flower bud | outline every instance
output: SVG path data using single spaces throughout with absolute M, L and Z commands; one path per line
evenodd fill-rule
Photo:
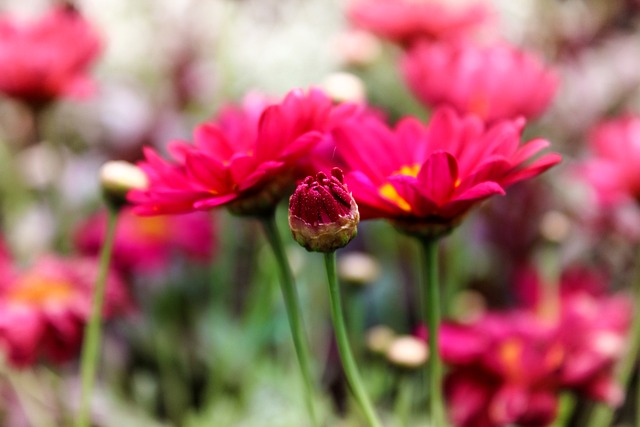
M 389 346 L 386 352 L 386 356 L 389 362 L 402 368 L 413 369 L 417 368 L 423 365 L 427 362 L 429 355 L 429 350 L 425 342 L 413 336 L 399 336 Z
M 133 189 L 146 189 L 148 185 L 148 179 L 145 173 L 138 167 L 125 161 L 108 161 L 100 168 L 100 183 L 107 202 L 111 207 L 118 208 L 126 203 L 126 196 L 129 191 Z
M 357 206 L 352 196 L 344 182 L 342 171 L 335 167 L 331 172 L 331 176 L 327 177 L 323 172 L 319 172 L 315 177 L 309 176 L 298 186 L 290 199 L 289 216 L 289 223 L 294 239 L 309 251 L 324 252 L 331 252 L 343 247 L 351 241 L 357 233 L 357 225 L 359 221 L 359 214 Z

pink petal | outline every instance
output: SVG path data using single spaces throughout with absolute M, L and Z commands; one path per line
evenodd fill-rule
M 441 206 L 448 201 L 455 188 L 458 177 L 458 168 L 456 159 L 450 154 L 446 152 L 441 151 L 432 154 L 422 166 L 417 176 L 419 192 L 439 206 Z
M 219 160 L 224 161 L 228 159 L 233 155 L 235 151 L 231 143 L 227 139 L 220 129 L 210 123 L 206 123 L 197 127 L 194 132 L 194 141 L 196 146 L 209 156 Z
M 517 170 L 512 174 L 509 175 L 506 179 L 502 181 L 503 186 L 506 187 L 514 183 L 534 177 L 561 162 L 562 158 L 560 154 L 554 153 L 550 153 L 546 155 L 527 166 L 522 169 Z
M 278 157 L 284 146 L 289 141 L 288 128 L 286 120 L 279 107 L 275 105 L 267 108 L 261 116 L 258 128 L 258 134 L 255 154 L 258 161 L 272 160 Z
M 186 167 L 189 174 L 192 177 L 207 190 L 216 192 L 225 191 L 228 187 L 230 182 L 229 171 L 222 163 L 203 154 L 197 153 L 190 153 L 186 160 Z

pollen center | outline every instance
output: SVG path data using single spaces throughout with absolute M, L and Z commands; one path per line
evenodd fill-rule
M 68 282 L 60 280 L 31 275 L 23 278 L 17 282 L 14 288 L 9 291 L 8 296 L 9 300 L 19 303 L 24 303 L 36 305 L 43 305 L 47 303 L 63 301 L 69 299 L 73 294 L 73 288 Z
M 169 226 L 167 218 L 161 216 L 155 217 L 140 217 L 134 216 L 135 220 L 135 226 L 136 230 L 140 235 L 150 239 L 154 239 L 161 240 L 167 237 L 169 229 Z
M 507 372 L 511 374 L 514 377 L 518 377 L 520 372 L 520 366 L 523 349 L 522 343 L 516 339 L 509 339 L 500 346 L 499 353 L 501 361 L 503 362 Z
M 404 199 L 390 183 L 385 183 L 379 190 L 379 194 L 386 199 L 392 202 L 405 212 L 411 212 L 411 205 Z M 418 175 L 421 166 L 417 163 L 412 165 L 404 165 L 397 171 L 391 174 L 391 176 L 397 176 L 399 175 L 415 177 Z

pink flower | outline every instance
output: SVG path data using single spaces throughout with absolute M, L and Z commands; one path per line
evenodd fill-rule
M 443 324 L 441 332 L 440 348 L 444 361 L 451 367 L 445 381 L 445 392 L 448 403 L 450 416 L 455 426 L 468 427 L 496 427 L 510 424 L 540 426 L 547 425 L 556 417 L 558 386 L 555 375 L 563 360 L 563 354 L 555 336 L 555 329 L 548 326 L 529 313 L 515 311 L 511 313 L 489 314 L 472 325 Z
M 42 358 L 55 363 L 61 363 L 76 356 L 81 346 L 84 326 L 90 315 L 94 285 L 97 273 L 97 263 L 95 259 L 84 258 L 64 259 L 51 256 L 40 260 L 29 269 L 21 272 L 5 271 L 0 272 L 0 350 L 5 352 L 10 363 L 16 366 L 27 366 Z M 129 297 L 123 282 L 111 271 L 108 280 L 103 314 L 105 318 L 110 318 L 131 309 Z
M 172 256 L 179 254 L 199 262 L 207 262 L 211 260 L 215 249 L 215 234 L 213 217 L 206 213 L 198 213 L 170 216 L 142 217 L 136 215 L 129 209 L 123 209 L 119 214 L 113 250 L 112 264 L 120 271 L 128 273 L 166 271 Z M 106 216 L 103 211 L 89 218 L 78 227 L 75 236 L 75 243 L 80 252 L 87 255 L 95 255 L 99 253 L 104 239 L 106 228 Z
M 348 9 L 349 20 L 356 26 L 397 43 L 407 46 L 416 41 L 423 40 L 455 39 L 466 38 L 482 27 L 487 27 L 491 17 L 492 12 L 486 3 L 477 3 L 464 6 L 453 6 L 443 1 L 430 1 L 420 2 L 413 0 L 355 0 Z
M 334 106 L 331 100 L 319 90 L 313 89 L 305 93 L 300 90 L 291 91 L 282 102 L 268 106 L 246 105 L 242 108 L 229 108 L 224 110 L 216 120 L 198 126 L 194 133 L 194 145 L 179 141 L 169 146 L 174 162 L 165 161 L 149 148 L 145 150 L 146 160 L 138 164 L 149 176 L 150 186 L 148 190 L 130 192 L 130 200 L 136 205 L 135 212 L 144 215 L 168 214 L 204 210 L 226 205 L 233 211 L 240 214 L 258 214 L 271 209 L 301 176 L 297 162 L 304 156 L 309 154 L 336 122 L 349 115 L 358 107 L 346 104 Z
M 592 157 L 586 160 L 580 168 L 580 172 L 595 191 L 600 201 L 606 205 L 616 204 L 626 201 L 640 201 L 640 175 L 638 171 L 640 164 L 640 117 L 636 115 L 627 115 L 604 121 L 591 130 L 589 140 Z
M 579 392 L 595 400 L 603 401 L 612 406 L 617 406 L 622 403 L 623 393 L 613 374 L 613 369 L 626 350 L 626 336 L 630 326 L 633 306 L 627 295 L 608 295 L 607 290 L 610 280 L 601 271 L 577 267 L 573 267 L 564 271 L 561 277 L 558 292 L 559 302 L 556 303 L 543 296 L 550 294 L 544 290 L 545 285 L 535 270 L 529 269 L 520 272 L 516 285 L 524 299 L 525 306 L 533 312 L 541 313 L 556 320 L 557 334 L 565 355 L 565 360 L 558 374 L 559 380 L 562 386 Z M 548 313 L 548 306 L 558 306 L 558 313 Z
M 520 146 L 520 134 L 524 125 L 524 120 L 503 121 L 486 127 L 481 120 L 472 116 L 459 116 L 451 109 L 441 109 L 435 112 L 428 126 L 413 118 L 403 119 L 395 129 L 390 129 L 381 121 L 371 117 L 346 122 L 334 132 L 338 154 L 348 169 L 345 179 L 355 198 L 363 219 L 387 218 L 406 229 L 416 228 L 416 232 L 425 227 L 435 232 L 448 230 L 455 226 L 473 206 L 495 194 L 504 194 L 505 188 L 517 182 L 536 176 L 560 161 L 560 156 L 554 153 L 546 154 L 534 161 L 533 157 L 550 144 L 546 141 L 538 138 Z
M 9 16 L 0 16 L 0 84 L 0 91 L 9 96 L 36 106 L 41 106 L 60 97 L 74 97 L 88 95 L 93 89 L 93 83 L 88 75 L 88 70 L 101 50 L 101 40 L 93 27 L 80 14 L 72 5 L 58 6 L 33 23 L 19 23 Z
M 424 43 L 416 46 L 407 53 L 402 63 L 402 70 L 409 87 L 418 99 L 427 106 L 451 105 L 461 113 L 472 113 L 489 122 L 523 116 L 529 119 L 537 117 L 545 111 L 551 102 L 558 86 L 558 77 L 534 55 L 514 48 L 504 43 L 487 46 L 482 46 L 470 43 Z

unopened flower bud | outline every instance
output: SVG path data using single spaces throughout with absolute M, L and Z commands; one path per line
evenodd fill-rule
M 360 78 L 353 74 L 345 72 L 336 72 L 327 76 L 322 83 L 322 86 L 326 93 L 336 102 L 345 102 L 364 103 L 366 100 L 366 90 L 364 84 Z
M 383 325 L 379 325 L 373 327 L 366 332 L 366 344 L 369 351 L 379 354 L 386 354 L 388 348 L 394 340 L 396 335 L 392 329 Z
M 357 235 L 357 225 L 359 221 L 359 214 L 357 206 L 352 196 L 344 182 L 342 171 L 335 167 L 329 177 L 321 171 L 314 177 L 308 176 L 296 189 L 290 199 L 289 216 L 289 223 L 294 239 L 309 251 L 322 252 L 331 252 L 347 245 Z
M 337 266 L 338 274 L 341 280 L 347 284 L 360 285 L 368 285 L 376 281 L 380 275 L 380 267 L 377 261 L 369 254 L 361 252 L 352 252 L 344 254 L 338 258 Z
M 118 208 L 126 203 L 126 196 L 129 191 L 135 189 L 146 189 L 148 185 L 148 179 L 145 173 L 138 167 L 125 161 L 107 161 L 101 168 L 99 173 L 101 186 L 108 203 L 113 207 Z
M 428 348 L 425 342 L 413 336 L 400 336 L 393 341 L 387 350 L 386 354 L 388 361 L 400 367 L 412 369 L 417 368 L 425 364 L 428 358 L 429 352 Z

